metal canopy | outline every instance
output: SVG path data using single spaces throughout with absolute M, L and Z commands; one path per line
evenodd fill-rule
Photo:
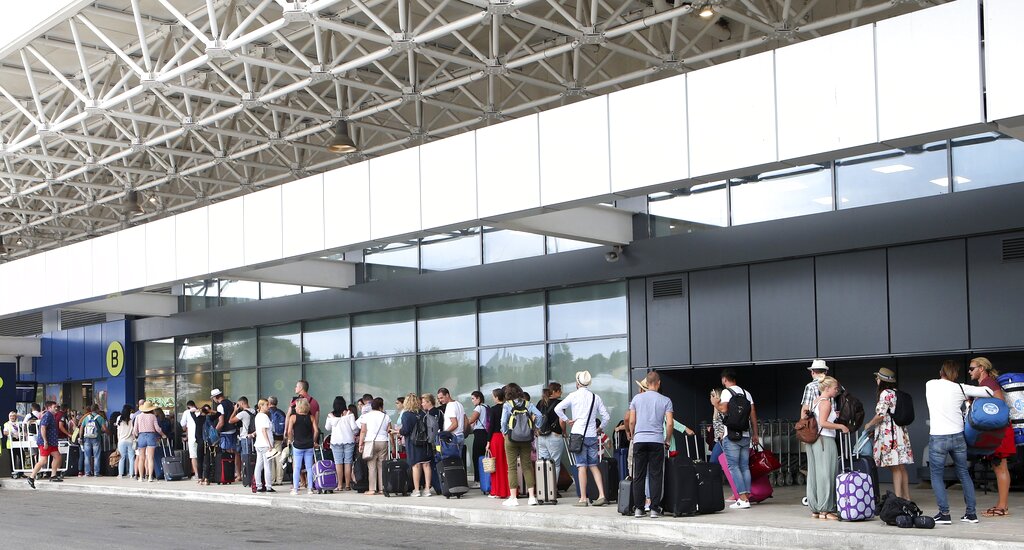
M 395 150 L 591 96 L 718 63 L 944 2 L 892 0 L 729 0 L 691 1 L 641 0 L 161 0 L 101 0 L 41 33 L 19 49 L 8 47 L 0 62 L 0 227 L 7 258 L 16 258 Z M 337 120 L 347 120 L 360 152 L 341 156 L 326 151 Z

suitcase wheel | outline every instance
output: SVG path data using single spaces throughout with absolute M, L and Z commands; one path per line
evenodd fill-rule
M 457 499 L 461 500 L 461 499 L 463 495 L 459 494 L 461 495 L 457 495 Z
M 551 503 L 553 505 L 557 505 L 558 503 L 558 501 L 556 500 L 552 500 Z
M 449 499 L 451 498 L 449 497 L 451 496 L 447 495 L 445 496 L 446 500 Z
M 384 496 L 389 498 L 391 495 L 390 493 L 386 492 L 384 492 Z

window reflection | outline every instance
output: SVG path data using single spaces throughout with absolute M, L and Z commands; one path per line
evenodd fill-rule
M 728 226 L 727 195 L 726 183 L 722 181 L 698 184 L 688 188 L 679 189 L 669 193 L 658 193 L 650 195 L 649 210 L 653 222 L 652 235 L 659 236 L 686 233 L 719 227 Z
M 529 233 L 485 227 L 483 231 L 483 245 L 484 263 L 493 263 L 543 255 L 545 254 L 545 240 L 544 236 Z
M 419 249 L 417 240 L 401 243 L 391 243 L 375 247 L 364 249 L 365 277 L 367 282 L 386 280 L 419 274 Z
M 142 384 L 142 398 L 153 403 L 159 407 L 165 410 L 165 413 L 173 413 L 175 409 L 174 395 L 175 396 L 174 378 L 170 376 L 154 376 L 145 378 Z M 48 384 L 47 398 L 51 397 Z
M 837 187 L 839 199 L 837 207 L 843 209 L 948 193 L 947 160 L 947 147 L 944 141 L 903 149 L 898 149 L 843 159 L 836 162 Z
M 480 367 L 481 389 L 490 404 L 490 392 L 510 382 L 515 382 L 521 385 L 525 391 L 531 394 L 534 402 L 539 400 L 541 390 L 547 382 L 545 378 L 545 349 L 543 345 L 505 347 L 480 350 Z
M 443 387 L 448 388 L 452 395 L 466 406 L 469 402 L 471 392 L 477 389 L 477 362 L 476 351 L 461 351 L 455 352 L 425 354 L 420 356 L 420 369 L 421 393 L 435 393 L 438 389 Z
M 386 358 L 375 358 L 353 361 L 354 376 L 353 383 L 354 396 L 361 396 L 368 393 L 376 397 L 383 397 L 388 414 L 393 416 L 394 410 L 394 401 L 396 397 L 415 390 L 416 370 L 416 356 L 401 356 Z
M 958 191 L 969 190 L 1014 183 L 1024 182 L 1024 142 L 994 132 L 952 140 L 952 159 L 954 178 L 954 189 Z
M 212 369 L 212 339 L 209 335 L 183 338 L 179 347 L 177 359 L 177 372 L 184 373 L 207 371 Z
M 260 394 L 258 390 L 258 372 L 255 368 L 225 372 L 213 372 L 213 387 L 219 389 L 234 402 L 240 397 L 246 397 L 251 407 L 256 407 Z M 281 393 L 267 394 L 278 396 L 279 400 L 285 400 Z M 209 400 L 208 393 L 205 400 Z
M 177 411 L 181 411 L 185 410 L 185 404 L 190 400 L 194 401 L 198 407 L 208 404 L 212 404 L 210 393 L 214 387 L 212 383 L 212 377 L 211 373 L 192 373 L 194 374 L 180 375 L 175 377 Z
M 494 345 L 540 341 L 544 340 L 544 298 L 541 292 L 486 299 L 480 301 L 480 345 Z
M 611 416 L 611 422 L 613 426 L 624 417 L 628 401 L 629 385 L 629 376 L 627 342 L 625 338 L 552 344 L 549 345 L 551 380 L 562 383 L 566 388 L 574 388 L 575 373 L 582 370 L 588 370 L 592 376 L 591 389 L 601 396 Z
M 596 285 L 551 291 L 549 295 L 549 326 L 548 339 L 562 339 L 623 334 L 627 333 L 628 311 L 625 282 Z
M 304 327 L 303 342 L 303 361 L 333 360 L 346 358 L 350 356 L 349 320 L 346 316 L 339 318 L 307 322 Z
M 481 240 L 479 227 L 455 231 L 448 234 L 428 236 L 421 240 L 421 262 L 423 271 L 443 271 L 478 265 L 481 265 Z
M 259 361 L 260 365 L 291 363 L 298 363 L 301 357 L 300 346 L 299 323 L 259 328 Z
M 352 402 L 351 365 L 350 361 L 342 361 L 311 364 L 305 366 L 304 379 L 309 382 L 309 392 L 321 405 L 322 412 L 320 416 L 321 428 L 324 425 L 328 411 L 332 408 L 335 396 L 343 396 L 348 402 Z
M 599 245 L 594 243 L 550 236 L 546 238 L 546 253 L 553 254 L 575 250 L 598 247 Z
M 449 304 L 423 307 L 419 309 L 418 332 L 418 343 L 419 351 L 429 351 L 465 348 L 476 346 L 476 310 L 474 302 L 460 302 Z
M 139 349 L 140 353 L 139 361 L 142 368 L 139 370 L 148 374 L 170 374 L 174 372 L 175 354 L 175 345 L 173 339 L 165 339 L 156 341 L 144 342 Z
M 289 405 L 297 381 L 301 379 L 302 372 L 300 365 L 292 365 L 272 368 L 262 368 L 258 370 L 259 386 L 259 394 L 264 395 L 273 395 L 278 397 L 280 407 L 284 409 Z
M 411 353 L 415 351 L 415 335 L 414 310 L 410 309 L 355 315 L 352 322 L 353 356 L 358 357 Z
M 214 369 L 219 370 L 256 366 L 257 360 L 256 329 L 247 329 L 246 330 L 226 331 L 220 335 L 214 347 L 215 356 Z
M 228 305 L 259 300 L 259 283 L 250 281 L 218 280 L 220 300 L 221 305 Z
M 832 210 L 832 180 L 830 163 L 803 166 L 761 174 L 745 178 L 736 178 L 729 181 L 731 194 L 732 224 L 738 225 L 824 212 Z

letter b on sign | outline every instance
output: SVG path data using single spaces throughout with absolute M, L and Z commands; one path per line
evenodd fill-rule
M 123 347 L 119 342 L 115 341 L 108 346 L 106 354 L 106 367 L 111 377 L 116 377 L 120 375 L 124 368 L 125 354 Z

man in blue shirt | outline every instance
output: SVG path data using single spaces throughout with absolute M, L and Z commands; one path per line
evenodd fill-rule
M 646 375 L 647 391 L 637 394 L 630 403 L 627 424 L 627 430 L 632 434 L 633 448 L 633 478 L 631 487 L 634 502 L 643 504 L 645 500 L 645 482 L 650 475 L 650 518 L 660 517 L 666 449 L 670 444 L 673 436 L 673 409 L 671 400 L 660 393 L 660 375 L 653 371 Z M 643 517 L 643 507 L 638 505 L 634 513 L 635 517 Z
M 45 466 L 52 455 L 51 474 L 50 482 L 63 482 L 63 474 L 59 471 L 63 460 L 58 447 L 58 432 L 56 415 L 57 403 L 48 400 L 45 404 L 45 411 L 39 421 L 38 426 L 39 432 L 37 436 L 40 457 L 27 479 L 30 486 L 35 489 L 35 478 L 39 471 Z

